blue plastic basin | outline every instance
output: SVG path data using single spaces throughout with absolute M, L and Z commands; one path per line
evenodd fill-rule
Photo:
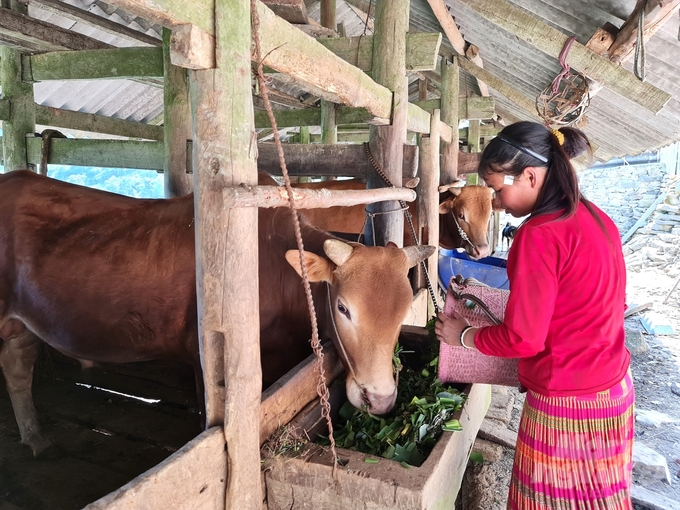
M 475 260 L 471 259 L 465 252 L 454 250 L 445 250 L 441 249 L 439 253 L 439 260 L 438 264 L 440 285 L 446 291 L 451 278 L 459 274 L 466 278 L 473 278 L 489 286 L 509 290 L 509 282 L 506 269 L 506 260 L 495 257 L 487 257 Z

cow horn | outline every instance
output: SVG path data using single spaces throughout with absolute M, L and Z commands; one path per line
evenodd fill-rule
M 409 246 L 402 249 L 405 254 L 409 263 L 409 268 L 414 266 L 433 254 L 435 251 L 435 247 L 427 245 L 421 245 L 417 246 Z
M 341 266 L 348 260 L 352 253 L 354 248 L 348 244 L 342 241 L 334 239 L 327 239 L 324 243 L 324 251 L 329 258 L 333 262 L 338 266 Z

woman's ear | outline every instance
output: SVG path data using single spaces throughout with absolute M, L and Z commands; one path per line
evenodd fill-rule
M 542 182 L 540 178 L 539 172 L 545 172 L 545 168 L 541 167 L 525 167 L 524 172 L 523 170 L 524 177 L 530 185 L 533 188 L 537 187 Z

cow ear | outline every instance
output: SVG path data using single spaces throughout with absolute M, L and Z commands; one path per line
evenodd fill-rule
M 410 246 L 402 249 L 408 260 L 409 268 L 414 266 L 433 254 L 435 251 L 435 247 L 427 245 L 422 245 L 418 246 Z
M 334 239 L 327 239 L 324 243 L 324 251 L 329 258 L 338 266 L 342 266 L 349 258 L 352 254 L 354 248 L 350 245 L 342 241 Z
M 454 199 L 447 199 L 439 204 L 439 214 L 442 215 L 447 214 L 453 210 L 453 205 Z
M 329 262 L 326 259 L 308 251 L 304 251 L 304 254 L 308 277 L 310 282 L 330 281 L 333 268 Z M 285 257 L 288 262 L 296 271 L 302 277 L 302 272 L 299 251 L 297 250 L 289 250 L 285 253 Z

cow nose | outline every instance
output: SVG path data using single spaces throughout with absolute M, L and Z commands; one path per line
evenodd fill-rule
M 387 413 L 392 410 L 396 402 L 397 394 L 397 390 L 396 387 L 391 395 L 381 395 L 376 393 L 366 392 L 369 403 L 369 412 L 376 415 L 382 415 Z
M 474 250 L 476 258 L 482 258 L 486 257 L 490 255 L 490 251 L 489 246 L 488 244 L 485 244 L 481 245 L 475 245 Z

